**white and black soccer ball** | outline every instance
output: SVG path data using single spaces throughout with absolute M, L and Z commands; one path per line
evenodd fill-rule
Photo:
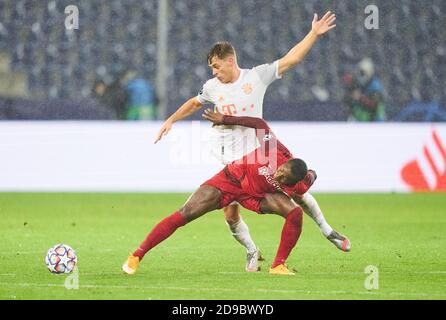
M 77 264 L 77 257 L 75 251 L 69 246 L 65 244 L 58 244 L 53 247 L 49 249 L 45 257 L 45 263 L 48 269 L 52 273 L 60 274 L 67 273 L 71 273 L 74 269 Z

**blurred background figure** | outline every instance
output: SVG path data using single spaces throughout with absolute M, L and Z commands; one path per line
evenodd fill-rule
M 96 99 L 105 107 L 112 112 L 115 120 L 122 120 L 126 119 L 127 115 L 127 108 L 128 94 L 126 88 L 126 83 L 127 71 L 119 73 L 113 80 L 97 79 L 93 87 L 93 93 Z
M 128 81 L 126 87 L 128 95 L 128 105 L 127 120 L 156 120 L 156 99 L 155 90 L 152 84 L 147 80 L 141 77 L 137 77 L 135 72 Z
M 136 72 L 132 70 L 126 70 L 119 73 L 112 81 L 103 79 L 96 80 L 93 89 L 95 97 L 101 104 L 109 109 L 113 113 L 116 120 L 154 120 L 156 117 L 156 103 L 155 90 L 152 84 L 147 80 L 141 77 L 138 77 Z M 112 83 L 107 84 L 108 81 Z
M 386 107 L 384 101 L 384 89 L 382 84 L 378 77 L 375 74 L 375 68 L 371 58 L 363 58 L 358 64 L 353 74 L 348 73 L 344 75 L 343 79 L 346 91 L 344 101 L 349 113 L 348 118 L 349 121 L 386 121 Z

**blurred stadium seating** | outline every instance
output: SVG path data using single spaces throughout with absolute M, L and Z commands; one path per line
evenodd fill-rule
M 234 1 L 214 0 L 176 0 L 169 3 L 169 29 L 168 114 L 172 113 L 181 103 L 198 92 L 203 84 L 211 75 L 206 62 L 206 54 L 212 43 L 224 39 L 232 42 L 237 49 L 240 66 L 246 68 L 273 61 L 284 54 L 310 30 L 313 12 L 335 11 L 338 19 L 336 30 L 319 41 L 302 64 L 271 86 L 265 97 L 265 118 L 271 120 L 346 120 L 346 111 L 342 104 L 342 75 L 366 55 L 375 61 L 376 71 L 385 86 L 389 119 L 395 119 L 405 106 L 414 101 L 439 101 L 440 105 L 445 106 L 446 60 L 446 30 L 442 22 L 446 13 L 446 0 L 416 1 L 379 0 L 372 2 L 380 9 L 379 30 L 365 30 L 364 25 L 366 1 L 301 1 L 257 0 Z M 76 1 L 56 0 L 2 0 L 0 7 L 0 79 L 17 79 L 6 87 L 3 80 L 0 86 L 0 96 L 17 96 L 46 105 L 65 99 L 85 101 L 93 97 L 92 88 L 97 77 L 111 78 L 123 70 L 132 69 L 144 74 L 147 79 L 155 80 L 156 74 L 157 1 L 119 0 L 82 0 Z M 79 30 L 68 31 L 64 27 L 64 7 L 75 3 L 79 9 Z M 21 112 L 5 114 L 4 99 L 0 99 L 0 118 L 13 118 Z M 110 118 L 106 109 L 86 118 Z M 328 100 L 320 99 L 316 93 L 322 91 L 328 93 Z M 416 118 L 405 117 L 405 120 L 424 120 Z

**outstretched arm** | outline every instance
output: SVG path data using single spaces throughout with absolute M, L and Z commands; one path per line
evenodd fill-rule
M 244 116 L 236 117 L 238 116 L 230 116 L 221 114 L 218 110 L 214 111 L 206 109 L 203 114 L 203 118 L 207 119 L 217 125 L 238 125 L 253 128 L 255 128 L 256 132 L 256 136 L 259 142 L 261 147 L 265 152 L 266 155 L 268 155 L 270 151 L 278 147 L 278 148 L 284 152 L 289 152 L 277 139 L 264 119 L 259 118 Z
M 333 24 L 337 16 L 329 11 L 319 20 L 317 14 L 315 14 L 312 23 L 312 28 L 310 32 L 282 58 L 279 61 L 279 69 L 278 73 L 281 75 L 302 61 L 308 52 L 314 44 L 318 38 L 320 36 L 337 26 Z
M 195 96 L 187 101 L 174 113 L 167 119 L 159 131 L 154 142 L 155 144 L 165 135 L 170 131 L 173 124 L 174 123 L 187 117 L 191 115 L 195 112 L 202 107 L 202 105 Z

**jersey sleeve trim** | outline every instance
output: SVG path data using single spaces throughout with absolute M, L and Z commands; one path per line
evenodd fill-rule
M 214 103 L 209 99 L 211 98 L 209 94 L 209 81 L 207 81 L 203 86 L 202 88 L 196 97 L 199 102 L 204 105 L 205 104 L 210 104 Z
M 282 75 L 279 75 L 279 60 L 275 60 L 277 61 L 274 61 L 275 69 L 275 75 L 276 79 L 281 79 L 282 77 Z
M 198 101 L 202 104 L 209 104 L 210 102 L 206 100 L 205 100 L 199 93 L 196 97 Z

